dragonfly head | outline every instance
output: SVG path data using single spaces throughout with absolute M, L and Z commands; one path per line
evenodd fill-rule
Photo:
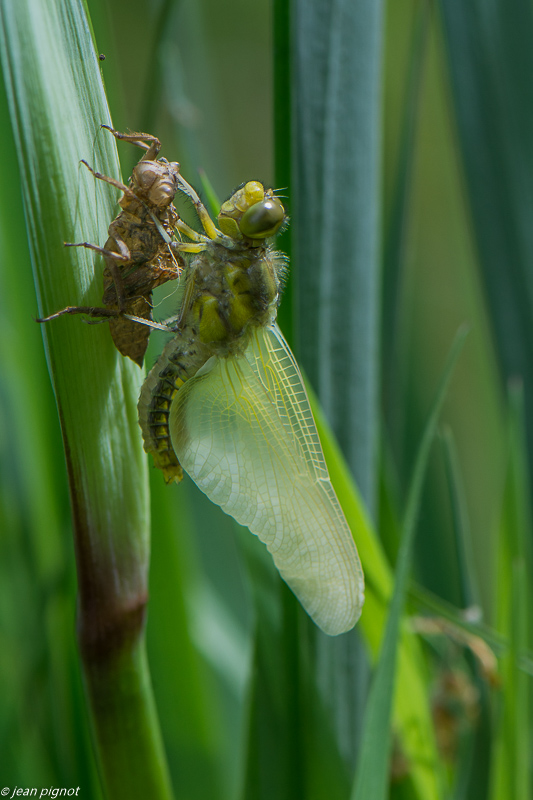
M 153 206 L 162 210 L 172 202 L 177 190 L 177 178 L 179 171 L 179 165 L 176 161 L 170 163 L 162 159 L 158 161 L 140 161 L 134 168 L 130 184 L 136 194 Z
M 221 231 L 228 236 L 235 239 L 241 239 L 264 240 L 274 235 L 281 229 L 287 218 L 283 205 L 270 189 L 266 190 L 259 181 L 250 181 L 237 189 L 231 197 L 222 205 L 218 218 L 218 224 Z

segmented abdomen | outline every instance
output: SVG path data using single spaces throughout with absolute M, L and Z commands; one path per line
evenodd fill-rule
M 188 379 L 194 376 L 210 355 L 207 349 L 202 343 L 197 341 L 192 331 L 186 328 L 175 336 L 166 346 L 144 382 L 138 403 L 139 421 L 142 432 L 145 451 L 153 456 L 155 466 L 163 471 L 167 484 L 173 480 L 180 481 L 183 475 L 181 467 L 172 447 L 169 426 L 170 407 L 175 394 Z

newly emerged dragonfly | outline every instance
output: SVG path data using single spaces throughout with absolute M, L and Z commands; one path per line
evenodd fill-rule
M 178 217 L 173 201 L 178 188 L 179 163 L 156 158 L 162 146 L 155 136 L 143 133 L 123 134 L 104 125 L 117 139 L 129 142 L 146 150 L 133 170 L 129 186 L 93 170 L 87 163 L 83 162 L 96 178 L 111 184 L 124 193 L 119 202 L 122 210 L 109 226 L 109 237 L 104 247 L 86 242 L 67 245 L 89 248 L 101 254 L 106 264 L 103 275 L 104 280 L 103 307 L 69 306 L 37 322 L 45 322 L 66 314 L 84 314 L 94 318 L 107 319 L 115 346 L 120 352 L 142 366 L 150 332 L 150 328 L 134 320 L 152 320 L 152 292 L 154 288 L 179 277 L 181 266 L 170 244 Z
M 241 187 L 222 206 L 216 227 L 195 191 L 179 176 L 179 187 L 193 202 L 205 232 L 200 235 L 179 219 L 175 227 L 191 241 L 173 244 L 179 253 L 190 254 L 184 271 L 185 289 L 175 333 L 146 379 L 139 399 L 139 417 L 145 448 L 168 481 L 182 479 L 182 466 L 202 491 L 266 544 L 279 571 L 315 622 L 328 634 L 335 635 L 351 629 L 359 617 L 363 601 L 364 579 L 352 535 L 332 486 L 299 368 L 275 320 L 287 259 L 266 241 L 286 224 L 286 213 L 278 197 L 253 180 Z

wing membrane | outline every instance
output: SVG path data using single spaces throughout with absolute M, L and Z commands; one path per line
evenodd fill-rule
M 359 617 L 363 600 L 363 575 L 352 536 L 331 483 L 300 372 L 290 350 L 277 326 L 256 330 L 244 355 L 238 358 L 212 359 L 177 394 L 171 409 L 170 422 L 173 446 L 181 464 L 202 491 L 266 544 L 281 574 L 312 618 L 326 633 L 334 635 L 351 629 Z

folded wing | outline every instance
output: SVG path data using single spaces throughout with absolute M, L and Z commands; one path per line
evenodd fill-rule
M 360 562 L 352 536 L 330 480 L 302 378 L 293 356 L 278 327 L 256 329 L 243 357 L 211 360 L 179 390 L 172 406 L 170 420 L 173 447 L 184 469 L 207 496 L 263 541 L 269 550 L 280 573 L 314 621 L 328 634 L 335 635 L 351 629 L 359 618 L 364 597 L 364 583 Z

